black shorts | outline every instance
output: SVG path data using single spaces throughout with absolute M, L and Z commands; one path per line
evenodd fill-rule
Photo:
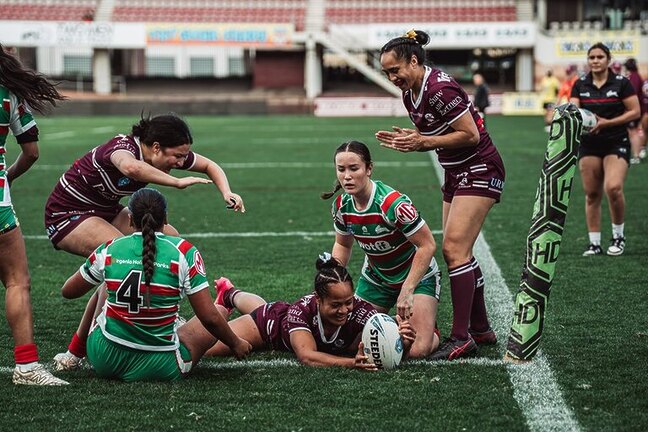
M 601 158 L 610 155 L 617 155 L 618 157 L 624 159 L 629 165 L 630 157 L 630 144 L 628 139 L 624 138 L 621 142 L 617 141 L 613 141 L 610 143 L 605 143 L 585 145 L 581 145 L 579 149 L 579 160 L 585 156 L 593 156 Z

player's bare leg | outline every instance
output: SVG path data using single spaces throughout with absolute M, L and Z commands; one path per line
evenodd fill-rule
M 437 299 L 431 296 L 424 294 L 414 294 L 413 309 L 413 313 L 410 322 L 413 328 L 416 332 L 416 338 L 409 351 L 408 358 L 422 358 L 427 356 L 439 347 L 439 338 L 435 332 L 438 303 Z
M 33 318 L 30 293 L 31 283 L 27 262 L 26 250 L 23 236 L 19 226 L 10 231 L 0 235 L 0 278 L 6 290 L 5 299 L 6 318 L 11 330 L 15 345 L 14 352 L 16 364 L 12 380 L 15 384 L 64 385 L 68 383 L 55 377 L 38 362 L 39 358 L 33 334 Z

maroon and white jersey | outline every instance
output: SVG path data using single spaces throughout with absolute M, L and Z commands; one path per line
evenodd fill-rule
M 369 303 L 357 297 L 354 297 L 354 306 L 345 324 L 341 326 L 329 337 L 325 336 L 315 295 L 311 294 L 303 297 L 289 307 L 285 317 L 281 323 L 281 336 L 286 347 L 293 351 L 290 342 L 290 333 L 297 330 L 305 330 L 311 332 L 316 342 L 318 351 L 331 354 L 340 354 L 348 352 L 361 333 L 368 318 L 376 313 L 375 308 Z
M 116 206 L 122 197 L 131 195 L 138 190 L 145 187 L 147 183 L 139 182 L 126 176 L 115 167 L 110 159 L 113 153 L 124 151 L 130 153 L 136 160 L 144 161 L 141 146 L 138 138 L 125 135 L 118 135 L 106 143 L 96 147 L 75 162 L 61 177 L 52 194 L 61 202 L 73 209 L 89 207 L 96 208 L 104 208 Z M 180 169 L 191 169 L 196 159 L 194 152 L 189 152 L 184 164 Z
M 456 167 L 468 163 L 473 163 L 497 154 L 497 151 L 484 125 L 483 120 L 475 110 L 467 94 L 452 77 L 438 69 L 425 66 L 425 73 L 422 88 L 415 101 L 411 89 L 403 92 L 403 101 L 412 122 L 420 133 L 427 136 L 439 136 L 453 132 L 452 124 L 465 113 L 469 112 L 478 128 L 480 139 L 477 146 L 451 149 L 437 149 L 439 162 L 445 168 Z

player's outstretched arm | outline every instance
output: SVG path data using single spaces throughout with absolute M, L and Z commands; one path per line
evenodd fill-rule
M 436 250 L 436 244 L 427 223 L 407 239 L 416 246 L 416 251 L 413 260 L 412 265 L 407 277 L 403 283 L 400 293 L 397 300 L 397 313 L 401 318 L 408 319 L 411 317 L 413 310 L 413 296 L 414 290 L 418 285 L 428 269 Z
M 226 175 L 222 168 L 215 162 L 210 159 L 196 153 L 194 153 L 196 158 L 194 165 L 190 169 L 191 171 L 204 173 L 208 176 L 220 191 L 228 208 L 245 213 L 245 208 L 243 200 L 238 194 L 232 192 Z
M 345 267 L 347 266 L 351 256 L 353 243 L 354 243 L 354 237 L 351 235 L 343 235 L 336 232 L 336 239 L 331 252 L 332 255 L 341 265 Z
M 150 183 L 182 189 L 195 184 L 208 184 L 212 182 L 211 180 L 197 177 L 191 177 L 177 178 L 154 167 L 143 161 L 137 160 L 131 153 L 124 151 L 116 151 L 111 156 L 111 162 L 121 173 L 130 178 L 140 182 Z
M 329 367 L 334 366 L 367 370 L 377 370 L 376 366 L 372 363 L 368 363 L 367 358 L 364 354 L 361 342 L 357 353 L 354 358 L 338 356 L 317 351 L 317 345 L 311 333 L 306 330 L 296 330 L 290 333 L 290 339 L 291 345 L 299 361 L 305 365 L 315 367 Z

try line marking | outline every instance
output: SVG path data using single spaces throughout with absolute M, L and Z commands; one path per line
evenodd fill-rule
M 184 238 L 247 238 L 270 237 L 300 237 L 304 238 L 321 237 L 335 237 L 335 231 L 321 231 L 317 232 L 301 231 L 290 231 L 288 232 L 213 232 L 191 233 L 183 233 L 180 235 Z M 28 240 L 46 240 L 49 238 L 45 235 L 24 235 L 24 238 Z M 433 230 L 432 234 L 441 234 L 441 230 Z
M 566 402 L 547 359 L 539 348 L 533 360 L 526 364 L 519 365 L 506 362 L 500 363 L 506 366 L 513 388 L 513 395 L 531 431 L 579 431 L 580 427 L 573 412 Z M 513 313 L 513 296 L 509 290 L 498 266 L 482 233 L 480 233 L 475 244 L 474 251 L 476 257 L 480 264 L 485 281 L 485 296 L 491 320 L 491 325 L 498 336 L 501 354 L 503 356 Z M 429 152 L 438 180 L 443 183 L 444 175 L 443 170 L 436 159 L 436 152 Z

